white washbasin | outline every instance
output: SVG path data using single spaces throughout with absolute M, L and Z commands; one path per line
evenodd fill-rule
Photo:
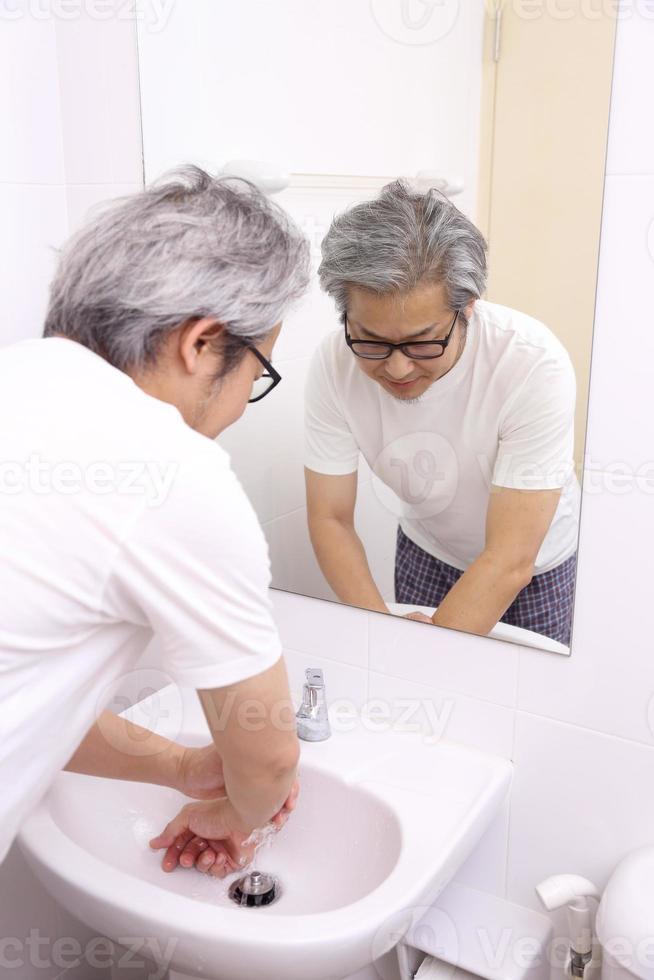
M 147 844 L 186 799 L 170 789 L 62 773 L 24 827 L 18 840 L 30 864 L 49 891 L 69 912 L 103 935 L 118 941 L 127 936 L 153 937 L 162 951 L 173 937 L 172 968 L 211 980 L 339 980 L 364 967 L 399 942 L 398 915 L 431 904 L 462 864 L 500 808 L 510 786 L 511 766 L 508 761 L 450 743 L 425 744 L 419 734 L 358 730 L 346 733 L 336 731 L 327 742 L 303 743 L 300 767 L 301 790 L 296 810 L 283 830 L 255 856 L 256 869 L 273 873 L 281 881 L 281 895 L 275 903 L 263 908 L 239 908 L 230 901 L 226 892 L 240 872 L 221 880 L 184 868 L 167 875 L 160 868 L 162 852 L 153 853 Z M 208 733 L 195 691 L 168 687 L 156 696 L 158 717 L 180 713 L 180 740 L 188 744 L 206 744 Z M 128 714 L 141 723 L 149 715 L 144 701 Z
M 570 650 L 568 646 L 542 634 L 526 629 L 514 626 L 500 621 L 492 629 L 489 633 L 489 637 L 516 643 L 521 645 L 558 653 L 569 655 Z M 392 615 L 404 616 L 412 612 L 421 612 L 431 617 L 438 607 L 432 607 L 388 602 L 387 606 Z

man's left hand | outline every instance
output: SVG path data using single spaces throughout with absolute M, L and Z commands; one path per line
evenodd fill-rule
M 171 871 L 179 865 L 186 868 L 195 866 L 197 870 L 222 877 L 246 865 L 253 855 L 255 847 L 241 848 L 241 841 L 234 841 L 240 846 L 231 848 L 222 841 L 203 839 L 186 830 L 167 851 L 163 864 L 166 871 Z M 224 794 L 225 788 L 221 756 L 215 746 L 211 744 L 201 748 L 182 748 L 178 758 L 175 788 L 188 797 L 200 800 L 211 800 Z M 279 831 L 295 807 L 300 784 L 296 781 L 285 804 L 271 821 Z M 240 860 L 235 859 L 237 849 Z M 246 839 L 247 835 L 242 835 L 242 840 Z

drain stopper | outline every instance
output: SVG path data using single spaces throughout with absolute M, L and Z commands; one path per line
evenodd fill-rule
M 271 904 L 277 896 L 277 880 L 271 875 L 257 871 L 252 871 L 236 881 L 230 886 L 229 897 L 238 905 L 249 907 L 259 907 Z

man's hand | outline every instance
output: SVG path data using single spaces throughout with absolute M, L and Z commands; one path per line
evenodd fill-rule
M 184 807 L 178 816 L 166 826 L 162 834 L 150 841 L 150 846 L 155 850 L 167 848 L 161 865 L 164 871 L 171 872 L 178 866 L 189 868 L 195 866 L 197 870 L 221 878 L 247 866 L 254 857 L 255 844 L 243 845 L 251 835 L 230 827 L 231 808 L 226 797 L 206 803 L 190 804 Z M 295 806 L 300 784 L 296 781 L 283 807 L 270 821 L 277 831 L 282 828 Z
M 543 490 L 520 490 L 492 485 L 486 519 L 486 538 L 484 550 L 468 567 L 440 603 L 432 621 L 437 625 L 486 636 L 499 621 L 518 594 L 531 581 L 538 552 L 554 516 L 561 493 L 561 489 Z
M 236 826 L 235 816 L 227 798 L 223 797 L 216 800 L 187 804 L 173 820 L 169 822 L 161 834 L 150 841 L 150 847 L 155 850 L 166 848 L 162 866 L 164 871 L 173 871 L 184 851 L 186 855 L 182 866 L 191 866 L 211 842 L 217 847 L 210 868 L 206 859 L 201 862 L 200 869 L 222 876 L 226 873 L 227 859 L 236 867 L 241 866 L 242 844 L 249 834 L 240 832 Z M 194 860 L 188 860 L 192 854 Z
M 433 619 L 423 613 L 416 611 L 405 615 L 401 618 L 405 618 L 416 621 L 427 623 L 433 625 Z

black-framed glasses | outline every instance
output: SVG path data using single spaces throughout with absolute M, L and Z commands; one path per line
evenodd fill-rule
M 348 332 L 347 313 L 344 320 L 346 343 L 355 355 L 367 359 L 385 359 L 391 356 L 395 349 L 401 350 L 404 355 L 412 360 L 437 358 L 442 356 L 450 341 L 461 310 L 457 310 L 447 335 L 441 339 L 428 341 L 412 341 L 395 344 L 384 341 L 372 341 L 353 339 Z
M 246 347 L 253 353 L 264 367 L 264 371 L 260 377 L 253 382 L 252 396 L 249 399 L 249 403 L 258 402 L 271 392 L 279 383 L 283 377 L 277 372 L 273 366 L 255 346 L 246 343 Z

